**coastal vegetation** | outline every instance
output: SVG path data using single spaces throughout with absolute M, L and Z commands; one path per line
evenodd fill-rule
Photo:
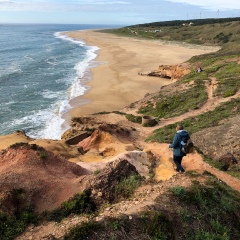
M 53 221 L 58 223 L 74 216 L 84 216 L 86 220 L 72 227 L 61 239 L 77 240 L 82 239 L 126 239 L 179 240 L 183 239 L 190 240 L 209 239 L 218 240 L 231 240 L 240 239 L 240 193 L 232 189 L 222 181 L 206 171 L 202 174 L 192 171 L 188 171 L 184 174 L 173 175 L 172 182 L 158 182 L 157 187 L 159 195 L 153 202 L 149 201 L 144 210 L 131 215 L 123 214 L 119 215 L 103 216 L 102 211 L 107 210 L 112 213 L 120 206 L 116 204 L 124 200 L 126 205 L 132 200 L 132 208 L 138 206 L 140 200 L 146 197 L 141 189 L 134 199 L 135 190 L 145 184 L 148 186 L 148 196 L 152 194 L 154 181 L 154 172 L 151 168 L 149 180 L 137 175 L 131 175 L 127 178 L 121 178 L 113 188 L 113 197 L 112 202 L 98 206 L 90 199 L 90 191 L 80 192 L 68 200 L 63 202 L 59 208 L 37 215 L 34 211 L 33 206 L 27 204 L 26 196 L 24 189 L 16 189 L 10 192 L 10 199 L 14 207 L 12 214 L 6 214 L 0 208 L 0 235 L 3 240 L 13 239 L 19 234 L 30 224 L 39 224 Z M 222 46 L 219 51 L 212 53 L 193 57 L 187 62 L 191 71 L 172 85 L 164 91 L 157 92 L 153 95 L 149 94 L 143 104 L 135 103 L 130 105 L 130 109 L 136 108 L 136 115 L 117 111 L 113 112 L 99 112 L 92 116 L 102 116 L 113 113 L 123 116 L 132 123 L 138 126 L 142 121 L 142 115 L 152 116 L 159 120 L 173 118 L 200 109 L 207 103 L 209 96 L 208 85 L 213 86 L 211 96 L 230 100 L 224 101 L 214 108 L 191 117 L 185 117 L 184 126 L 192 135 L 201 131 L 219 126 L 222 122 L 239 115 L 240 99 L 233 96 L 240 91 L 239 37 L 239 28 L 240 18 L 230 18 L 228 19 L 200 19 L 188 21 L 174 21 L 144 24 L 117 29 L 103 31 L 116 34 L 147 39 L 167 41 L 183 41 L 187 44 L 200 44 L 204 46 L 215 45 Z M 144 141 L 158 143 L 169 143 L 173 139 L 177 122 L 173 124 L 167 124 L 161 127 L 154 126 L 155 131 Z M 26 145 L 30 148 L 36 149 L 39 157 L 43 162 L 48 158 L 48 153 L 42 148 L 24 143 L 18 143 L 11 146 L 13 148 Z M 201 154 L 206 162 L 218 169 L 222 169 L 222 163 L 215 161 L 208 156 L 195 145 L 196 150 Z M 235 168 L 231 168 L 227 173 L 240 179 L 240 173 L 239 164 Z M 83 125 L 89 120 L 80 117 L 72 119 L 74 125 Z M 84 129 L 90 133 L 97 129 L 94 124 L 89 128 Z M 101 175 L 102 171 L 98 169 L 93 172 L 94 177 Z M 196 72 L 196 67 L 201 67 L 204 71 Z M 188 184 L 181 184 L 183 177 Z M 52 235 L 50 239 L 60 239 Z M 116 183 L 111 182 L 111 186 Z
M 87 238 L 92 239 L 98 238 L 99 239 L 125 239 L 126 235 L 133 238 L 144 239 L 164 239 L 168 240 L 179 239 L 193 240 L 204 239 L 220 239 L 224 240 L 231 239 L 239 239 L 240 209 L 240 197 L 239 193 L 235 192 L 225 184 L 220 182 L 213 176 L 206 171 L 203 175 L 205 178 L 205 182 L 200 181 L 201 177 L 197 174 L 193 172 L 185 173 L 192 178 L 192 184 L 187 188 L 180 185 L 170 188 L 167 193 L 157 198 L 153 206 L 147 211 L 143 211 L 138 214 L 131 217 L 123 216 L 116 218 L 108 218 L 101 222 L 97 222 L 93 220 L 87 223 L 85 222 L 73 228 L 66 234 L 64 239 L 69 239 L 74 240 Z
M 152 40 L 156 39 L 166 41 L 182 41 L 189 44 L 214 45 L 221 45 L 236 43 L 238 42 L 239 24 L 240 18 L 220 18 L 218 19 L 199 19 L 179 21 L 158 22 L 152 23 L 135 25 L 117 29 L 112 29 L 104 30 L 104 32 L 108 32 L 116 34 L 123 36 L 129 36 L 141 38 L 152 39 Z
M 197 83 L 196 85 L 184 91 L 176 91 L 176 93 L 169 96 L 160 94 L 156 96 L 155 96 L 153 100 L 148 102 L 144 105 L 139 108 L 138 113 L 141 114 L 149 115 L 154 116 L 160 118 L 168 118 L 180 115 L 188 111 L 195 109 L 197 109 L 205 103 L 207 99 L 207 95 L 206 90 L 203 84 L 201 83 Z
M 232 110 L 236 109 L 235 108 L 239 109 L 240 107 L 240 99 L 234 99 L 226 103 L 221 104 L 220 106 L 215 108 L 214 110 L 201 114 L 196 117 L 191 117 L 184 120 L 184 125 L 186 129 L 188 129 L 189 133 L 192 134 L 194 133 L 210 127 L 218 126 L 218 125 L 222 120 L 238 115 L 238 112 Z M 162 142 L 166 142 L 166 143 L 170 142 L 173 138 L 174 134 L 174 130 L 176 126 L 176 124 L 170 124 L 162 128 L 156 129 L 152 135 L 147 138 L 147 141 Z

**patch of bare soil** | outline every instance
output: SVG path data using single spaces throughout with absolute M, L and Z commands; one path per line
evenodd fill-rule
M 11 202 L 11 189 L 24 189 L 25 203 L 33 205 L 37 212 L 42 212 L 45 210 L 52 210 L 60 206 L 62 202 L 67 200 L 81 190 L 81 176 L 91 173 L 89 171 L 75 164 L 69 162 L 65 159 L 57 156 L 50 152 L 36 146 L 31 146 L 26 143 L 19 146 L 11 147 L 0 152 L 0 175 L 1 203 L 7 210 L 10 214 L 14 209 L 14 202 Z

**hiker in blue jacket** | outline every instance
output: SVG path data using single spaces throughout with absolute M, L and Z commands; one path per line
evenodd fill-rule
M 169 145 L 169 148 L 173 148 L 173 160 L 176 165 L 177 168 L 176 169 L 177 172 L 185 172 L 185 171 L 181 165 L 183 156 L 185 156 L 181 149 L 181 142 L 184 137 L 188 138 L 187 139 L 187 140 L 191 138 L 190 137 L 187 131 L 183 129 L 183 128 L 182 124 L 178 124 L 176 128 L 176 133 L 173 140 L 172 144 Z

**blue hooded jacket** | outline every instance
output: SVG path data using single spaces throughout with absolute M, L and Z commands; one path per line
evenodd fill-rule
M 182 157 L 186 155 L 181 151 L 181 147 L 180 143 L 183 137 L 187 137 L 187 140 L 191 138 L 190 137 L 187 131 L 185 130 L 181 130 L 177 131 L 174 137 L 172 144 L 169 145 L 169 148 L 173 148 L 173 155 L 180 157 Z

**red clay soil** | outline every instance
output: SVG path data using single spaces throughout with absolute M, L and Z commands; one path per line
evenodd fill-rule
M 81 191 L 81 186 L 80 182 L 81 176 L 89 173 L 88 171 L 79 166 L 53 154 L 52 152 L 43 152 L 31 149 L 29 149 L 29 145 L 27 145 L 14 148 L 9 148 L 0 152 L 0 186 L 2 199 L 7 199 L 10 190 L 15 189 L 24 189 L 26 193 L 26 197 L 25 201 L 34 205 L 37 212 L 41 212 L 45 210 L 50 210 L 60 206 L 62 202 L 67 200 L 75 194 Z M 11 206 L 9 206 L 9 211 L 11 211 Z

